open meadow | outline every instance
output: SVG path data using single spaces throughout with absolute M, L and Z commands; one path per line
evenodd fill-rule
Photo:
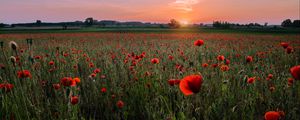
M 140 32 L 114 32 L 50 33 L 20 33 L 0 34 L 1 47 L 0 58 L 0 120 L 19 119 L 43 120 L 48 119 L 81 119 L 152 120 L 242 120 L 261 120 L 266 119 L 270 116 L 288 120 L 300 120 L 300 34 L 274 34 L 232 33 L 212 32 L 196 33 L 156 32 L 152 33 Z

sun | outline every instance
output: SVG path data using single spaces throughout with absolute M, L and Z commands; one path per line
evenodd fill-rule
M 179 22 L 181 23 L 181 24 L 185 26 L 189 24 L 189 21 L 185 20 L 183 20 Z

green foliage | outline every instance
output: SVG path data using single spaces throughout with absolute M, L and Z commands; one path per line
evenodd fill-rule
M 166 34 L 156 33 L 50 33 L 46 34 L 1 34 L 0 38 L 4 43 L 0 55 L 0 83 L 10 83 L 14 85 L 13 89 L 7 93 L 4 89 L 0 89 L 0 119 L 102 119 L 155 120 L 164 119 L 177 120 L 210 119 L 214 120 L 227 119 L 263 119 L 265 112 L 280 110 L 286 112 L 282 119 L 295 120 L 300 119 L 300 81 L 295 81 L 289 87 L 287 79 L 291 77 L 288 69 L 295 65 L 299 65 L 299 35 L 273 35 L 251 34 L 217 33 L 170 33 Z M 168 79 L 181 79 L 188 75 L 200 73 L 203 77 L 203 84 L 199 93 L 189 96 L 184 96 L 177 85 L 171 87 L 168 83 Z M 75 87 L 64 87 L 61 83 L 61 87 L 58 91 L 53 88 L 53 84 L 60 84 L 62 77 L 78 77 L 82 80 Z M 219 55 L 223 55 L 230 60 L 229 71 L 221 71 L 219 66 L 213 69 L 212 64 L 224 65 L 224 61 L 219 61 L 215 58 Z M 288 42 L 296 51 L 288 55 L 280 45 L 281 41 Z M 32 78 L 18 78 L 17 71 L 23 70 L 30 70 Z M 7 44 L 12 40 L 17 42 L 19 47 L 17 52 L 12 51 Z M 70 103 L 70 95 L 79 95 L 79 103 L 74 105 Z M 9 60 L 9 56 L 18 56 L 20 65 L 14 64 Z M 194 40 L 202 38 L 205 44 L 199 47 L 193 45 Z M 254 57 L 253 63 L 246 63 L 244 58 L 249 55 Z M 247 83 L 248 77 L 257 77 L 256 81 L 252 84 Z M 143 59 L 132 58 L 132 54 L 139 57 L 143 52 L 147 53 Z M 153 64 L 149 61 L 155 57 L 159 59 L 160 64 Z M 97 67 L 102 71 L 93 77 L 90 76 Z M 119 108 L 117 103 L 121 99 L 124 103 L 123 108 Z M 184 66 L 182 71 L 176 69 L 176 64 Z M 269 73 L 275 75 L 271 80 L 266 80 Z M 209 67 L 202 67 L 202 63 L 208 63 Z M 138 63 L 130 70 L 133 61 Z M 171 61 L 167 55 L 171 55 L 175 58 Z M 106 93 L 101 92 L 102 87 L 107 89 Z M 274 86 L 275 90 L 270 92 L 270 86 Z M 49 61 L 54 61 L 54 65 L 49 65 Z M 35 58 L 33 63 L 28 57 Z M 39 55 L 43 59 L 35 59 Z M 95 67 L 89 67 L 92 62 Z M 151 75 L 144 75 L 147 71 Z

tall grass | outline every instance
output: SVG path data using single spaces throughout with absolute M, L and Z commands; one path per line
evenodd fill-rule
M 3 88 L 0 92 L 0 119 L 131 119 L 174 119 L 185 120 L 196 119 L 210 119 L 214 120 L 225 119 L 262 119 L 266 111 L 282 111 L 286 114 L 281 119 L 296 120 L 300 119 L 300 82 L 295 80 L 293 84 L 288 85 L 288 78 L 292 77 L 288 70 L 293 66 L 299 65 L 300 49 L 299 35 L 267 35 L 203 33 L 168 34 L 158 33 L 85 33 L 49 34 L 1 34 L 0 38 L 4 43 L 1 49 L 0 60 L 1 68 L 0 72 L 1 78 L 0 83 L 4 84 L 9 83 L 14 85 L 10 92 Z M 168 79 L 179 79 L 192 74 L 202 74 L 204 82 L 199 93 L 189 96 L 184 96 L 178 86 L 169 86 Z M 65 77 L 80 78 L 80 83 L 73 87 L 61 85 L 61 79 Z M 219 55 L 224 55 L 226 59 L 230 60 L 229 71 L 221 71 L 219 66 L 226 63 L 215 58 Z M 290 43 L 295 51 L 288 55 L 280 45 L 282 41 Z M 29 70 L 32 77 L 19 78 L 16 73 L 22 70 Z M 8 41 L 15 41 L 19 46 L 15 53 L 8 45 Z M 79 96 L 79 103 L 74 105 L 70 103 L 70 96 Z M 200 47 L 194 46 L 193 42 L 198 39 L 203 39 L 205 43 Z M 255 83 L 251 84 L 247 83 L 248 77 L 256 77 Z M 97 67 L 102 70 L 94 77 L 90 76 Z M 254 60 L 250 63 L 246 63 L 246 56 L 253 56 Z M 153 64 L 149 61 L 153 58 L 159 58 L 159 64 Z M 16 63 L 11 62 L 10 55 L 18 59 Z M 125 103 L 123 107 L 116 105 L 119 100 Z M 54 89 L 53 84 L 60 84 L 61 89 Z M 266 81 L 268 74 L 272 74 L 274 78 Z M 136 56 L 140 56 L 145 51 L 145 57 L 136 59 Z M 202 67 L 202 63 L 207 63 L 209 67 Z M 168 55 L 174 56 L 173 60 L 168 59 Z M 106 88 L 107 92 L 101 92 L 101 88 Z M 212 67 L 213 64 L 219 64 L 216 68 Z M 49 65 L 50 61 L 54 61 L 54 65 Z M 32 38 L 32 44 L 27 39 Z M 269 90 L 273 86 L 275 90 Z

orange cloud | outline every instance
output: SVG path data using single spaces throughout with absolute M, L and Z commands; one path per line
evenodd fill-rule
M 189 12 L 193 11 L 193 5 L 194 5 L 198 4 L 200 0 L 177 0 L 173 2 L 169 5 L 173 7 L 174 7 L 174 8 L 179 10 L 183 12 Z

